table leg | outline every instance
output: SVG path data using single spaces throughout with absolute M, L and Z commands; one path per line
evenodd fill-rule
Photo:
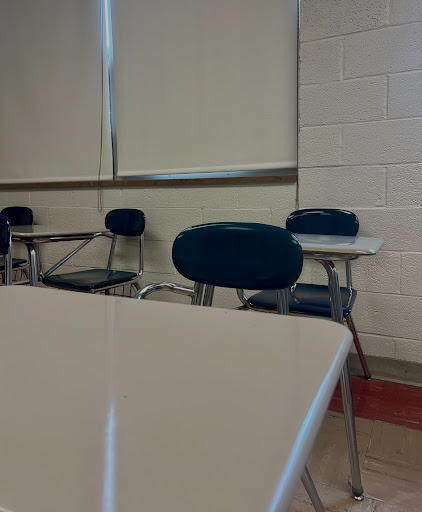
M 28 254 L 29 259 L 30 277 L 30 285 L 36 287 L 38 286 L 38 266 L 37 255 L 36 250 L 34 244 L 30 243 L 26 243 Z
M 341 388 L 345 422 L 349 451 L 351 469 L 352 491 L 354 497 L 358 500 L 363 500 L 363 489 L 361 481 L 361 475 L 356 435 L 355 420 L 353 406 L 353 399 L 351 389 L 351 383 L 349 369 L 347 359 L 341 374 Z M 331 303 L 332 319 L 344 326 L 342 303 L 337 269 L 332 261 L 324 260 L 318 260 L 324 267 L 328 276 L 328 283 Z
M 12 272 L 13 266 L 12 251 L 12 247 L 10 242 L 8 249 L 8 253 L 4 257 L 5 266 L 5 270 L 4 277 L 5 285 L 12 285 Z
M 277 290 L 277 310 L 278 314 L 287 315 L 289 314 L 289 289 L 285 288 L 286 289 Z
M 361 474 L 356 434 L 355 420 L 353 406 L 353 398 L 351 388 L 351 382 L 348 364 L 347 359 L 342 371 L 341 380 L 341 386 L 344 415 L 345 420 L 351 467 L 352 492 L 355 499 L 359 501 L 363 499 L 363 489 L 361 479 Z
M 322 503 L 308 469 L 306 466 L 304 472 L 302 476 L 302 482 L 307 493 L 311 501 L 316 512 L 325 512 L 325 509 Z
M 36 255 L 36 259 L 38 276 L 39 280 L 43 275 L 42 263 L 41 252 L 40 244 L 34 244 L 35 251 Z

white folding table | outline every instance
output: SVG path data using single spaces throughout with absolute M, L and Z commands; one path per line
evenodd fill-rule
M 343 326 L 324 320 L 244 312 L 67 292 L 58 290 L 11 286 L 0 288 L 0 413 L 0 506 L 15 512 L 120 512 L 143 510 L 150 512 L 287 512 L 351 345 L 352 335 Z

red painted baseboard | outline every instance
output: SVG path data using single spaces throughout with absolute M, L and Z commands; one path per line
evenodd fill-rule
M 378 380 L 367 381 L 359 377 L 352 377 L 352 388 L 354 403 L 355 416 L 372 420 L 378 420 L 389 423 L 404 426 L 416 430 L 422 430 L 422 388 Z M 342 405 L 340 385 L 338 385 L 333 395 L 329 408 L 329 410 L 336 412 L 343 412 Z

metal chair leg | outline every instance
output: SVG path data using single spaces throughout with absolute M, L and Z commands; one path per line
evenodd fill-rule
M 348 327 L 352 333 L 355 346 L 361 365 L 363 370 L 364 376 L 367 380 L 371 380 L 371 374 L 367 365 L 365 357 L 363 352 L 353 320 L 351 314 L 344 316 Z
M 341 376 L 341 384 L 342 398 L 346 431 L 348 443 L 351 469 L 352 487 L 352 494 L 356 500 L 363 500 L 364 497 L 361 479 L 360 463 L 358 453 L 354 412 L 353 407 L 353 396 L 352 398 L 350 375 L 348 366 L 348 362 L 346 359 Z M 341 295 L 337 270 L 333 262 L 329 260 L 317 260 L 323 265 L 327 273 L 330 293 L 332 316 L 334 321 L 344 325 L 343 312 L 341 301 Z
M 340 381 L 341 383 L 341 387 L 344 416 L 349 451 L 351 470 L 351 475 L 352 493 L 355 499 L 359 501 L 364 499 L 361 477 L 360 465 L 356 434 L 355 420 L 353 406 L 353 400 L 351 388 L 351 380 L 348 366 L 348 362 L 346 359 L 342 372 Z
M 141 288 L 138 282 L 134 282 L 129 285 L 128 297 L 132 297 L 138 293 L 141 289 Z M 132 294 L 132 290 L 134 289 L 134 294 Z
M 204 306 L 211 307 L 213 299 L 215 287 L 212 285 L 206 285 L 204 293 L 203 301 L 202 305 Z
M 29 257 L 30 269 L 30 285 L 36 287 L 38 286 L 38 279 L 39 275 L 38 272 L 39 268 L 38 265 L 37 252 L 35 248 L 34 244 L 28 243 L 27 246 L 28 253 Z
M 325 509 L 318 494 L 318 493 L 307 467 L 306 466 L 301 480 L 316 512 L 325 512 Z

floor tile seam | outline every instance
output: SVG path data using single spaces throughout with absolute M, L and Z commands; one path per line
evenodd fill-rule
M 371 444 L 372 436 L 374 432 L 375 425 L 375 421 L 377 420 L 372 420 L 372 424 L 371 431 L 369 435 L 369 441 L 367 447 L 367 449 L 365 453 L 365 460 L 368 455 L 368 452 L 370 448 Z
M 408 469 L 418 472 L 422 472 L 422 466 L 408 462 L 404 461 L 396 460 L 374 455 L 370 453 L 365 456 L 366 457 L 380 462 L 384 462 L 401 468 Z
M 398 476 L 388 474 L 368 468 L 364 466 L 363 464 L 361 473 L 362 471 L 363 486 L 365 490 L 365 480 L 364 475 L 367 474 L 378 475 L 386 477 L 387 476 L 392 479 L 399 480 L 399 481 L 411 486 L 415 486 L 418 485 L 418 482 L 409 481 L 408 479 L 402 478 Z M 389 503 L 391 502 L 387 502 L 385 503 Z M 390 503 L 393 504 L 395 503 Z

